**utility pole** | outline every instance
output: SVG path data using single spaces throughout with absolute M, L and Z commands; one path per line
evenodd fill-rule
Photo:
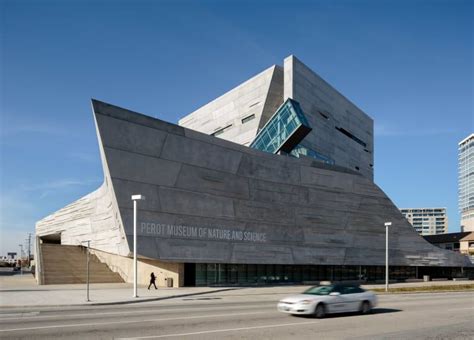
M 30 267 L 31 263 L 30 264 L 31 256 L 31 233 L 28 233 L 28 240 L 27 238 L 28 244 L 28 267 Z
M 21 244 L 19 244 L 20 248 L 20 271 L 22 276 L 23 274 L 23 266 L 22 262 L 23 252 L 23 245 Z
M 20 250 L 20 254 L 19 258 L 20 256 L 20 262 L 23 256 L 23 245 L 21 244 L 19 244 Z

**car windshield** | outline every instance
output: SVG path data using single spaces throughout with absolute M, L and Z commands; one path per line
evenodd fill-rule
M 320 295 L 328 295 L 334 290 L 334 286 L 332 285 L 328 285 L 324 286 L 319 286 L 313 287 L 303 292 L 303 294 Z

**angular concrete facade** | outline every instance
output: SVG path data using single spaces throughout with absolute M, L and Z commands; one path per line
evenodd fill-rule
M 105 160 L 129 245 L 132 237 L 132 213 L 130 195 L 137 193 L 145 194 L 147 200 L 140 203 L 139 232 L 140 256 L 162 260 L 185 262 L 376 265 L 384 265 L 385 237 L 383 225 L 386 220 L 392 221 L 391 238 L 391 264 L 396 265 L 429 265 L 464 266 L 467 259 L 451 252 L 442 251 L 423 240 L 414 230 L 386 195 L 371 181 L 356 173 L 340 168 L 327 166 L 308 159 L 296 159 L 264 153 L 102 103 L 94 101 L 94 109 Z M 249 234 L 246 240 L 239 232 L 256 233 L 263 235 Z
M 336 164 L 356 171 L 368 178 L 373 179 L 374 160 L 373 155 L 373 120 L 361 110 L 294 56 L 289 56 L 284 60 L 283 67 L 275 65 L 240 85 L 218 98 L 179 120 L 179 125 L 211 135 L 217 131 L 225 130 L 218 137 L 240 144 L 249 145 L 271 116 L 286 99 L 290 98 L 299 102 L 312 128 L 312 132 L 303 140 L 302 145 L 323 155 L 333 160 Z M 252 115 L 256 116 L 252 121 L 246 122 L 245 118 Z
M 222 134 L 218 137 L 240 144 L 248 146 L 254 139 L 258 131 L 282 103 L 283 93 L 283 71 L 281 67 L 275 65 L 255 76 L 237 87 L 179 120 L 179 125 L 211 135 L 222 130 Z
M 390 266 L 468 267 L 473 265 L 467 257 L 433 246 L 416 233 L 397 208 L 379 187 L 373 183 L 369 168 L 363 173 L 346 164 L 330 165 L 308 158 L 295 158 L 267 153 L 209 135 L 213 130 L 202 133 L 98 101 L 92 103 L 104 173 L 104 184 L 98 190 L 38 222 L 36 228 L 38 238 L 60 233 L 61 244 L 76 245 L 91 239 L 91 248 L 114 256 L 130 257 L 133 252 L 132 194 L 144 194 L 147 200 L 138 202 L 138 255 L 144 261 L 152 261 L 156 268 L 172 270 L 179 285 L 183 285 L 184 263 L 338 266 L 383 266 L 385 259 L 385 221 L 391 221 L 390 236 Z M 282 69 L 274 66 L 253 79 L 267 92 L 246 102 L 257 100 L 263 101 L 258 110 L 252 111 L 255 116 L 248 135 L 256 133 L 261 122 L 276 108 L 280 94 L 287 93 L 287 84 L 272 87 L 272 79 L 281 79 Z M 370 118 L 357 114 L 357 109 L 344 102 L 342 112 L 356 113 L 352 121 L 344 122 L 354 131 L 372 125 Z M 299 99 L 306 112 L 312 110 L 312 104 L 304 101 L 302 91 L 296 82 L 290 94 Z M 367 132 L 368 148 L 373 151 L 370 128 Z M 329 96 L 336 101 L 345 101 L 343 97 L 334 93 Z M 293 80 L 301 72 L 293 65 Z M 320 145 L 317 137 L 307 142 Z M 372 153 L 365 152 L 368 158 L 363 161 L 371 161 Z M 246 116 L 250 111 L 230 115 Z M 233 101 L 222 96 L 222 103 Z M 332 128 L 327 138 L 336 130 Z
M 284 60 L 284 99 L 291 98 L 299 102 L 313 130 L 302 144 L 334 159 L 336 164 L 356 171 L 368 178 L 373 179 L 374 158 L 373 153 L 374 149 L 373 142 L 373 120 L 355 105 L 294 56 L 290 56 Z

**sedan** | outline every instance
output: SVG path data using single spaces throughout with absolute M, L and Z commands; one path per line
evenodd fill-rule
M 359 285 L 343 284 L 329 284 L 331 285 L 316 286 L 311 288 L 300 294 L 288 296 L 279 301 L 277 308 L 281 312 L 297 315 L 313 315 L 318 318 L 323 318 L 326 314 L 333 313 L 358 312 L 364 314 L 369 313 L 372 308 L 376 306 L 377 302 L 377 298 L 374 293 L 364 290 Z

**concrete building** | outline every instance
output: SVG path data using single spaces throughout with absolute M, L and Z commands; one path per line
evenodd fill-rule
M 470 256 L 474 256 L 474 232 L 460 232 L 458 233 L 451 233 L 440 235 L 432 235 L 424 237 L 427 241 L 441 248 L 456 251 Z
M 472 133 L 458 144 L 459 159 L 458 157 L 459 165 L 459 208 L 461 215 L 461 231 L 474 231 L 474 133 Z
M 301 142 L 298 148 L 298 154 L 309 155 L 324 162 L 341 166 L 361 174 L 366 178 L 373 179 L 373 120 L 366 114 L 295 57 L 290 56 L 284 60 L 283 67 L 275 65 L 179 120 L 179 125 L 240 144 L 248 146 L 280 106 L 289 98 L 299 103 L 312 130 Z
M 423 236 L 428 235 L 444 234 L 448 232 L 448 220 L 446 212 L 446 208 L 404 208 L 400 210 L 403 215 L 419 234 Z
M 139 281 L 145 284 L 151 271 L 158 275 L 158 285 L 164 285 L 172 280 L 174 286 L 292 283 L 321 280 L 355 280 L 364 276 L 368 281 L 383 280 L 385 259 L 385 222 L 390 221 L 389 261 L 392 279 L 404 279 L 424 275 L 451 277 L 472 272 L 473 265 L 468 257 L 433 246 L 418 235 L 392 202 L 373 181 L 373 120 L 296 58 L 290 55 L 281 66 L 272 67 L 180 120 L 180 126 L 95 100 L 92 104 L 104 174 L 104 183 L 95 191 L 37 222 L 36 231 L 39 254 L 46 243 L 78 246 L 88 239 L 94 255 L 127 282 L 132 282 L 133 214 L 131 194 L 143 194 L 147 199 L 138 203 L 138 229 Z M 46 263 L 39 260 L 37 277 L 41 280 Z

